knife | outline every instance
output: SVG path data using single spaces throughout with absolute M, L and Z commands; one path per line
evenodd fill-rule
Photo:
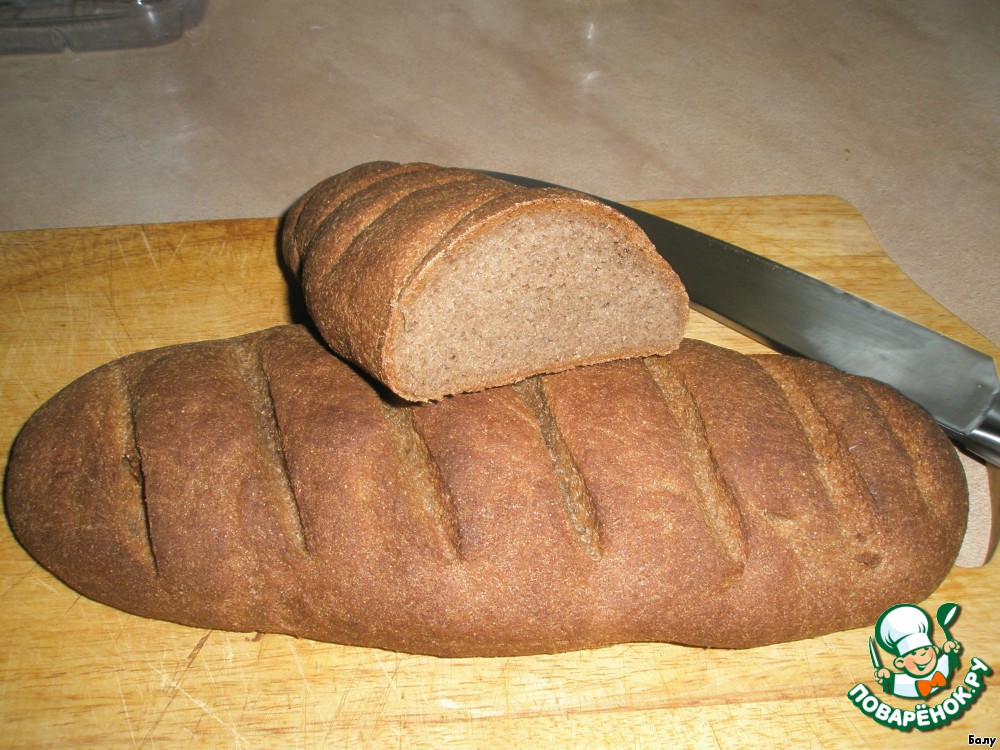
M 869 648 L 871 661 L 876 670 L 881 669 L 883 666 L 876 646 L 872 637 L 869 637 Z
M 866 376 L 891 385 L 928 411 L 954 441 L 986 462 L 1000 467 L 1000 380 L 992 357 L 834 286 L 739 247 L 642 210 L 592 195 L 637 223 L 685 284 L 693 308 L 777 350 L 824 362 L 850 374 Z M 563 187 L 545 181 L 493 171 L 479 170 L 484 174 L 526 187 Z

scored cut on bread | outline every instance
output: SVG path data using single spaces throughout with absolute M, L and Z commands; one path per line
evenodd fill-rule
M 670 353 L 680 344 L 688 321 L 688 298 L 680 280 L 635 222 L 593 198 L 570 190 L 523 188 L 473 171 L 416 163 L 371 162 L 326 179 L 302 196 L 287 213 L 282 230 L 282 252 L 287 264 L 301 282 L 308 312 L 329 346 L 408 400 L 419 401 L 516 382 L 532 375 L 610 360 Z
M 891 604 L 925 599 L 948 574 L 961 543 L 967 512 L 965 478 L 952 444 L 924 411 L 887 386 L 781 354 L 748 356 L 689 339 L 673 354 L 591 365 L 424 405 L 400 401 L 332 354 L 303 327 L 284 326 L 240 337 L 141 352 L 106 364 L 75 381 L 41 407 L 21 430 L 11 453 L 4 496 L 10 525 L 21 544 L 47 569 L 83 595 L 132 613 L 206 628 L 283 633 L 324 641 L 446 656 L 490 656 L 566 651 L 623 642 L 664 641 L 708 647 L 749 647 L 869 625 Z

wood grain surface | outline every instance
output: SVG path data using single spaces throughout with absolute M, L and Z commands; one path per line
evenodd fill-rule
M 936 731 L 904 733 L 878 725 L 847 698 L 848 691 L 860 681 L 879 694 L 868 652 L 870 627 L 794 643 L 741 651 L 703 650 L 664 644 L 634 644 L 555 656 L 484 659 L 440 659 L 318 643 L 281 636 L 200 630 L 131 616 L 83 599 L 37 566 L 4 528 L 0 539 L 0 747 L 303 747 L 813 747 L 968 747 L 968 737 L 1000 734 L 1000 688 L 990 685 L 963 716 Z M 70 380 L 115 357 L 156 346 L 227 336 L 303 318 L 302 304 L 277 263 L 275 219 L 256 219 L 0 233 L 0 396 L 0 438 L 6 450 L 31 412 Z M 645 202 L 638 205 L 804 270 L 997 356 L 1000 352 L 921 291 L 888 260 L 861 216 L 846 202 L 827 196 L 783 197 Z M 963 606 L 950 632 L 963 644 L 962 676 L 973 656 L 1000 666 L 995 614 L 1000 607 L 996 562 L 975 569 L 955 569 L 924 607 L 930 612 L 947 600 Z M 743 351 L 761 351 L 762 346 L 696 313 L 688 334 Z M 885 697 L 887 703 L 912 710 L 914 702 Z

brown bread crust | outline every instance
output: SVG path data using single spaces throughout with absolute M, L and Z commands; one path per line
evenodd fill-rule
M 330 178 L 306 193 L 287 213 L 282 232 L 282 250 L 287 264 L 301 281 L 308 312 L 331 349 L 355 363 L 407 400 L 422 401 L 514 382 L 530 375 L 613 359 L 669 353 L 680 343 L 688 320 L 687 295 L 677 276 L 634 222 L 596 200 L 569 190 L 523 188 L 470 170 L 374 161 Z M 565 266 L 589 272 L 574 274 L 574 283 L 594 294 L 591 300 L 579 293 L 571 304 L 594 332 L 559 351 L 546 351 L 534 340 L 483 333 L 494 352 L 506 346 L 518 352 L 539 352 L 530 362 L 464 375 L 443 363 L 441 375 L 426 383 L 409 371 L 429 348 L 412 343 L 409 350 L 402 349 L 421 295 L 448 295 L 432 287 L 453 270 L 475 241 L 488 241 L 496 227 L 523 215 L 537 222 L 520 235 L 544 237 L 554 220 L 579 222 L 581 237 L 601 226 L 603 248 L 589 251 L 582 239 L 578 255 L 567 257 Z M 622 288 L 603 287 L 589 267 L 586 252 L 612 257 L 613 251 L 622 253 Z M 523 291 L 513 300 L 493 303 L 489 317 L 503 316 L 546 283 L 537 264 L 523 277 Z M 549 308 L 536 302 L 547 313 L 535 330 L 536 338 L 559 328 L 561 302 Z M 460 306 L 463 311 L 491 305 L 486 293 Z M 497 253 L 505 257 L 528 251 L 498 242 Z M 434 337 L 457 336 L 442 319 Z M 597 332 L 620 331 L 622 336 L 600 341 Z M 482 358 L 473 354 L 463 357 L 478 368 Z M 636 296 L 644 298 L 644 308 L 629 307 Z M 494 279 L 495 267 L 481 278 Z M 606 312 L 610 305 L 620 312 Z
M 692 340 L 669 356 L 604 363 L 422 405 L 400 403 L 325 349 L 302 328 L 287 326 L 226 340 L 142 352 L 102 366 L 71 384 L 37 411 L 14 443 L 4 496 L 10 524 L 20 542 L 42 565 L 82 594 L 129 612 L 206 628 L 285 633 L 319 640 L 446 656 L 556 652 L 633 641 L 665 641 L 709 647 L 750 647 L 870 624 L 892 603 L 924 600 L 948 573 L 960 545 L 967 513 L 964 475 L 950 443 L 925 413 L 888 387 L 814 363 L 776 355 L 750 357 Z
M 421 170 L 425 165 L 418 164 L 406 165 L 385 161 L 376 161 L 359 165 L 322 181 L 305 193 L 287 212 L 282 226 L 281 249 L 286 263 L 295 274 L 299 274 L 305 247 L 309 244 L 328 215 L 360 190 L 381 179 L 397 174 Z

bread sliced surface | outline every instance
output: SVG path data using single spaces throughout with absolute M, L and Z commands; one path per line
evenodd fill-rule
M 335 206 L 305 196 L 302 200 L 330 211 L 303 248 L 285 253 L 296 257 L 307 306 L 320 331 L 333 350 L 356 363 L 407 400 L 422 401 L 514 382 L 529 376 L 602 361 L 670 352 L 677 347 L 687 326 L 687 296 L 680 280 L 638 227 L 620 213 L 587 196 L 562 189 L 527 189 L 471 171 L 422 165 L 419 170 L 382 169 L 389 176 L 370 181 L 369 170 L 356 167 L 365 186 Z M 287 236 L 297 236 L 294 227 L 306 213 L 289 212 Z M 342 194 L 352 177 L 335 180 Z
M 5 492 L 7 514 L 17 539 L 44 567 L 82 594 L 129 612 L 205 628 L 285 633 L 324 641 L 446 656 L 549 653 L 635 641 L 664 641 L 711 647 L 749 647 L 867 625 L 894 602 L 924 600 L 946 576 L 960 547 L 966 515 L 964 473 L 951 445 L 925 413 L 891 389 L 823 366 L 780 356 L 749 357 L 688 339 L 674 354 L 595 364 L 426 404 L 404 402 L 328 351 L 302 327 L 285 326 L 229 340 L 182 345 L 131 355 L 81 377 L 40 408 L 24 427 L 12 451 Z
M 679 343 L 687 322 L 687 297 L 672 271 L 645 244 L 646 240 L 609 210 L 595 203 L 587 214 L 579 211 L 580 202 L 554 195 L 528 200 L 505 196 L 488 204 L 482 212 L 490 218 L 475 217 L 456 227 L 410 277 L 395 302 L 382 356 L 390 380 L 408 384 L 411 394 L 433 397 L 510 383 L 541 372 L 553 372 L 580 365 L 672 351 Z

